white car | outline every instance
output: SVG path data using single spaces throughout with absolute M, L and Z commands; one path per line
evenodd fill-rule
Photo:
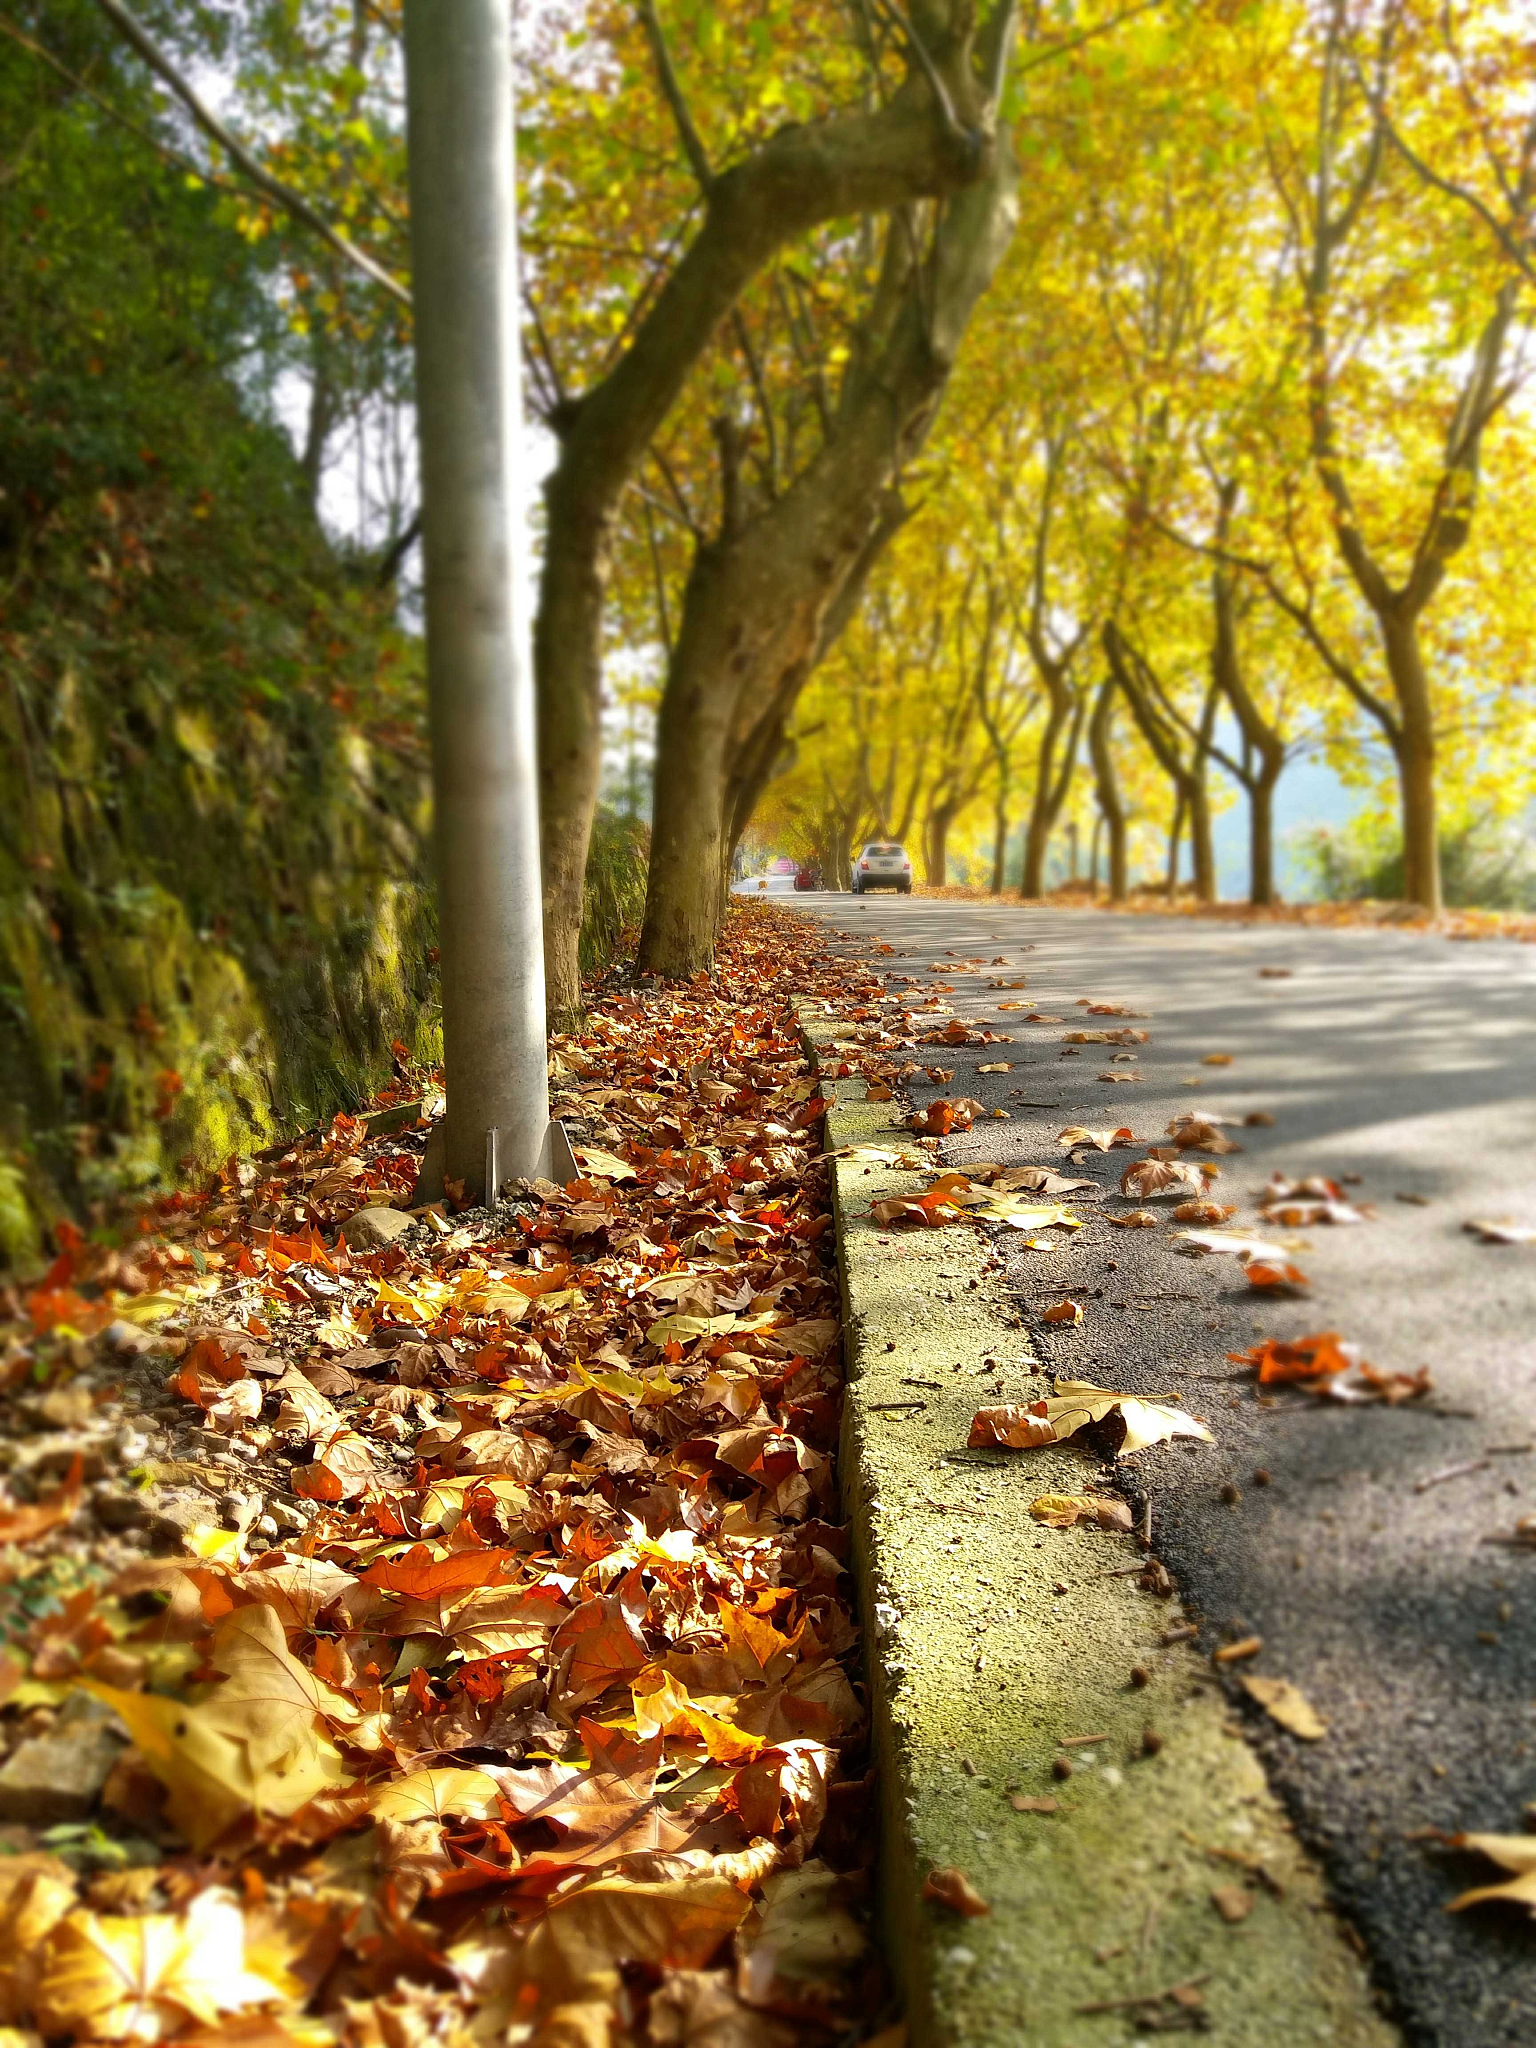
M 904 847 L 899 842 L 873 841 L 865 845 L 853 863 L 851 885 L 853 894 L 860 895 L 871 889 L 889 887 L 909 895 L 912 887 L 912 864 Z

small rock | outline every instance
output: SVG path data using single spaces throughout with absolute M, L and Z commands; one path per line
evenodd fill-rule
M 368 1207 L 358 1211 L 343 1224 L 341 1234 L 348 1248 L 355 1251 L 366 1251 L 386 1248 L 414 1226 L 414 1218 L 404 1212 L 386 1207 Z
M 87 1818 L 125 1745 L 109 1709 L 86 1693 L 74 1693 L 66 1703 L 52 1732 L 23 1742 L 0 1769 L 0 1820 L 42 1827 L 81 1821 Z
M 202 1492 L 163 1490 L 146 1503 L 144 1526 L 157 1538 L 177 1541 L 194 1530 L 219 1526 L 219 1514 L 213 1503 Z
M 104 1485 L 93 1492 L 92 1505 L 97 1519 L 104 1528 L 116 1532 L 143 1527 L 148 1519 L 149 1511 L 142 1495 L 129 1491 L 123 1491 Z

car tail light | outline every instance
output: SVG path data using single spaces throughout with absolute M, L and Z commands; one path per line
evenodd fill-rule
M 860 865 L 861 871 L 869 871 L 871 863 L 867 860 L 861 860 Z

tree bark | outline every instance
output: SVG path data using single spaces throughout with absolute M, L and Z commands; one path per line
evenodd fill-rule
M 1174 787 L 1177 803 L 1174 846 L 1186 812 L 1189 818 L 1196 899 L 1206 904 L 1216 898 L 1215 863 L 1206 774 L 1218 695 L 1214 683 L 1207 691 L 1198 727 L 1192 735 L 1188 760 L 1183 756 L 1174 724 L 1163 710 L 1163 691 L 1145 655 L 1130 642 L 1113 619 L 1103 628 L 1103 643 L 1114 680 L 1125 697 L 1143 737 Z
M 801 689 L 829 644 L 828 621 L 841 622 L 840 593 L 869 573 L 872 542 L 898 529 L 891 497 L 900 472 L 926 439 L 973 307 L 1001 261 L 1016 219 L 1015 166 L 1004 140 L 987 177 L 950 202 L 937 231 L 933 259 L 920 260 L 900 224 L 888 243 L 884 325 L 862 362 L 852 362 L 829 433 L 818 453 L 784 493 L 698 546 L 708 572 L 690 576 L 665 697 L 676 692 L 711 723 L 724 718 L 729 740 L 714 783 L 689 781 L 689 767 L 663 759 L 670 746 L 690 754 L 682 718 L 668 718 L 658 738 L 656 810 L 647 903 L 639 956 L 642 970 L 684 978 L 710 968 L 715 934 L 692 911 L 693 872 L 718 865 L 719 819 L 731 816 L 765 730 L 782 730 Z M 709 650 L 707 659 L 683 658 L 684 644 Z M 690 605 L 709 614 L 695 625 L 688 616 Z
M 1008 824 L 1007 817 L 1009 786 L 1004 770 L 1000 770 L 1000 780 L 994 807 L 994 847 L 992 873 L 989 893 L 995 897 L 1004 894 L 1005 880 L 1007 835 Z
M 1404 899 L 1436 915 L 1442 907 L 1436 792 L 1436 745 L 1429 685 L 1422 658 L 1416 618 L 1389 614 L 1381 620 L 1388 669 L 1400 710 L 1400 735 L 1394 750 L 1400 789 L 1404 853 Z
M 1178 886 L 1178 874 L 1182 833 L 1186 815 L 1186 797 L 1182 788 L 1177 788 L 1174 811 L 1167 844 L 1165 891 L 1166 899 L 1171 903 L 1176 901 Z
M 1089 732 L 1090 757 L 1094 773 L 1097 802 L 1108 840 L 1108 888 L 1110 901 L 1118 903 L 1128 900 L 1127 821 L 1111 747 L 1111 736 L 1117 684 L 1112 672 L 1101 684 L 1096 697 Z
M 947 883 L 947 842 L 959 806 L 946 802 L 935 806 L 929 811 L 924 830 L 925 883 L 931 887 L 944 887 Z
M 1066 664 L 1052 663 L 1040 670 L 1047 687 L 1049 709 L 1037 759 L 1036 780 L 1025 843 L 1020 895 L 1027 900 L 1043 895 L 1045 864 L 1051 836 L 1069 792 L 1084 720 L 1085 702 L 1070 687 L 1066 679 Z M 1069 735 L 1059 757 L 1057 751 L 1065 727 Z
M 600 780 L 602 745 L 602 621 L 616 518 L 622 492 L 723 317 L 778 249 L 823 223 L 954 194 L 995 177 L 999 155 L 991 109 L 978 85 L 971 36 L 951 33 L 942 49 L 946 108 L 918 65 L 892 100 L 873 110 L 780 129 L 760 150 L 709 181 L 700 230 L 639 323 L 620 362 L 562 418 L 559 458 L 545 486 L 546 549 L 533 642 L 539 697 L 546 969 L 551 1016 L 557 1023 L 580 1014 L 581 994 L 577 954 L 586 853 Z M 696 946 L 677 947 L 677 935 L 695 925 L 686 904 L 662 910 L 648 954 L 658 972 L 686 957 L 690 973 L 702 955 Z M 704 833 L 710 873 L 718 870 L 721 803 L 717 789 L 709 794 L 715 825 Z M 660 865 L 668 877 L 683 871 L 663 844 Z

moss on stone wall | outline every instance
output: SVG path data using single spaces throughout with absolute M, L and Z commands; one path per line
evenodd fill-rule
M 21 1263 L 38 1250 L 37 1219 L 198 1172 L 291 1126 L 356 1106 L 389 1072 L 392 1041 L 432 1052 L 431 904 L 424 862 L 429 787 L 416 645 L 393 629 L 386 602 L 348 580 L 292 504 L 253 508 L 287 516 L 252 529 L 250 496 L 226 512 L 152 484 L 58 505 L 29 545 L 0 612 L 0 1146 L 0 1255 Z M 263 469 L 282 471 L 287 452 L 269 448 Z

